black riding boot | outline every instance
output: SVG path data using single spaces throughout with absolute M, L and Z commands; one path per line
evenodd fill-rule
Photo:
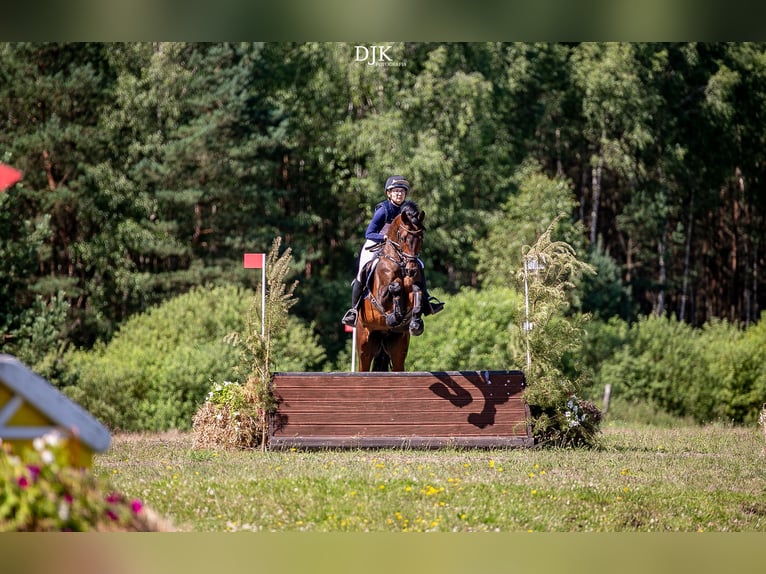
M 423 295 L 421 306 L 422 304 L 422 312 L 424 316 L 435 314 L 444 309 L 444 303 L 435 297 L 431 296 L 428 292 L 426 285 L 425 272 L 421 266 L 421 276 L 422 280 L 419 285 Z
M 342 323 L 348 326 L 355 326 L 357 318 L 357 309 L 363 293 L 363 285 L 355 278 L 352 283 L 352 295 L 351 299 L 352 301 L 351 306 L 347 311 L 342 319 Z

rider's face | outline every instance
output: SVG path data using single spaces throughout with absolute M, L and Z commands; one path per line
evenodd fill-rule
M 404 201 L 406 197 L 406 192 L 405 188 L 399 187 L 390 189 L 387 193 L 389 198 L 396 206 L 401 205 Z

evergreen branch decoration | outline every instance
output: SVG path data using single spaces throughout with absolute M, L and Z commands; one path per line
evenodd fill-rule
M 516 275 L 517 283 L 525 289 L 528 314 L 521 313 L 526 319 L 525 328 L 530 362 L 526 374 L 529 385 L 525 395 L 533 417 L 533 433 L 538 441 L 563 446 L 592 444 L 598 432 L 602 413 L 592 404 L 577 397 L 583 381 L 567 379 L 562 372 L 562 360 L 565 354 L 578 348 L 578 341 L 583 337 L 582 324 L 588 317 L 570 316 L 565 313 L 569 307 L 568 293 L 576 286 L 576 281 L 584 274 L 594 274 L 595 268 L 578 259 L 576 251 L 566 242 L 552 240 L 552 232 L 564 213 L 553 220 L 532 246 L 524 246 L 522 253 L 524 263 Z M 534 263 L 530 273 L 530 261 Z
M 538 268 L 528 286 L 531 315 L 540 326 L 545 326 L 556 313 L 563 312 L 568 308 L 567 293 L 576 287 L 575 281 L 584 274 L 594 274 L 595 270 L 592 266 L 578 259 L 574 247 L 563 241 L 554 241 L 551 236 L 553 230 L 564 214 L 559 214 L 531 247 L 525 245 L 522 255 L 524 259 L 538 261 Z M 517 284 L 523 285 L 525 271 L 523 266 L 517 273 Z

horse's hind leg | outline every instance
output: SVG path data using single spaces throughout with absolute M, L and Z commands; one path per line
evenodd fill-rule
M 359 371 L 364 372 L 369 372 L 373 358 L 376 353 L 378 345 L 375 344 L 370 333 L 365 329 L 361 327 L 358 322 L 357 327 L 357 343 L 358 365 Z
M 372 362 L 372 370 L 376 372 L 385 372 L 390 370 L 391 362 L 389 356 L 382 347 L 375 356 Z
M 371 364 L 371 357 L 367 356 L 360 353 L 358 361 L 359 365 L 358 370 L 361 372 L 369 372 Z
M 387 352 L 391 362 L 391 370 L 397 372 L 401 372 L 405 370 L 405 361 L 407 356 L 409 345 L 409 333 L 405 332 L 396 335 L 395 338 L 388 340 L 385 345 L 386 352 Z

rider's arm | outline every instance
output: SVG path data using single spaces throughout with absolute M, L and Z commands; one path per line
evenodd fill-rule
M 384 235 L 380 232 L 386 223 L 386 209 L 382 206 L 375 210 L 375 212 L 365 232 L 365 238 L 376 242 L 380 242 L 384 240 Z

